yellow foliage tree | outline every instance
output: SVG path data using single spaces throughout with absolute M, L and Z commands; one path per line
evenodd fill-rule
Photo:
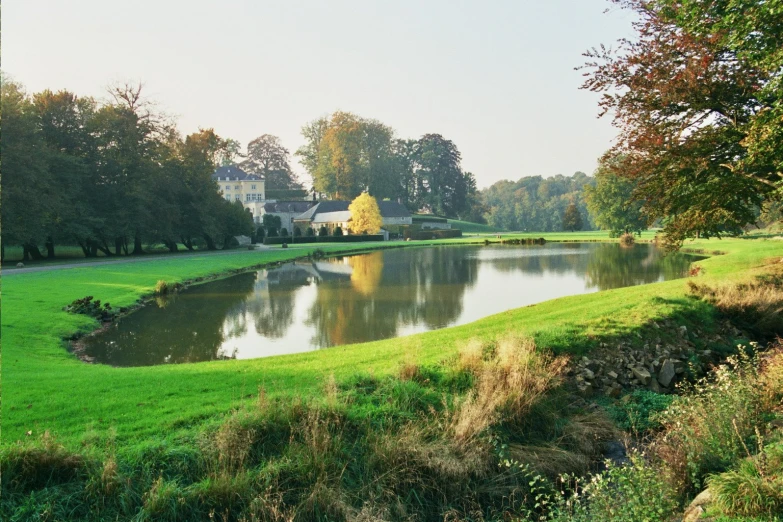
M 377 234 L 380 230 L 382 223 L 382 219 L 378 204 L 375 198 L 366 193 L 363 193 L 355 198 L 349 206 L 349 210 L 351 214 L 351 221 L 349 227 L 353 234 L 360 234 L 364 233 L 373 234 Z

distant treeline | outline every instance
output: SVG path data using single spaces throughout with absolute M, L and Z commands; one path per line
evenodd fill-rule
M 44 257 L 40 248 L 45 247 L 47 257 L 54 257 L 57 244 L 79 245 L 85 256 L 141 254 L 145 244 L 163 244 L 175 251 L 179 242 L 191 250 L 196 244 L 211 250 L 227 244 L 234 235 L 253 233 L 252 218 L 239 202 L 227 202 L 217 191 L 211 175 L 228 152 L 227 143 L 211 130 L 203 130 L 182 138 L 172 123 L 143 100 L 140 86 L 123 85 L 111 89 L 111 101 L 103 103 L 65 91 L 45 91 L 28 96 L 19 84 L 4 79 L 2 83 L 2 140 L 0 146 L 2 161 L 2 244 L 22 246 L 24 260 Z
M 480 192 L 480 202 L 486 208 L 484 216 L 489 225 L 506 230 L 546 232 L 568 230 L 593 230 L 597 228 L 593 218 L 588 211 L 585 200 L 584 187 L 594 185 L 595 179 L 577 171 L 572 177 L 558 175 L 547 178 L 536 176 L 524 177 L 515 182 L 503 180 L 496 183 Z M 573 204 L 581 219 L 581 227 L 573 227 L 573 221 L 565 220 L 568 208 Z

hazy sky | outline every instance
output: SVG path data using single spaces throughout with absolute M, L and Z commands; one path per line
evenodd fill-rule
M 503 179 L 594 171 L 597 157 L 609 146 L 615 133 L 608 119 L 597 120 L 597 95 L 578 89 L 583 77 L 574 67 L 583 64 L 582 52 L 593 46 L 630 36 L 630 15 L 613 8 L 607 0 L 406 1 L 219 1 L 4 0 L 2 7 L 2 70 L 31 91 L 67 89 L 81 95 L 105 97 L 105 86 L 115 81 L 143 81 L 146 94 L 176 118 L 182 134 L 211 126 L 222 136 L 246 142 L 264 133 L 278 135 L 293 153 L 303 142 L 299 131 L 304 123 L 339 109 L 380 120 L 395 129 L 399 137 L 416 138 L 426 133 L 439 133 L 455 142 L 462 154 L 464 168 L 474 173 L 481 188 Z M 296 172 L 304 174 L 302 167 L 294 160 Z

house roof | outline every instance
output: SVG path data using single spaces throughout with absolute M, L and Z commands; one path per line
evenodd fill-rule
M 264 211 L 267 213 L 291 213 L 302 214 L 318 203 L 311 201 L 278 201 L 276 202 L 266 202 L 264 205 Z
M 302 220 L 306 220 L 319 223 L 328 222 L 347 222 L 350 218 L 350 212 L 348 209 L 350 202 L 346 201 L 322 201 L 317 204 L 296 218 L 297 221 Z M 379 208 L 382 218 L 388 218 L 411 217 L 410 213 L 402 204 L 392 201 L 379 201 Z
M 211 176 L 212 180 L 218 181 L 230 179 L 232 181 L 241 181 L 248 180 L 259 181 L 263 180 L 263 177 L 253 174 L 248 174 L 236 165 L 220 166 Z

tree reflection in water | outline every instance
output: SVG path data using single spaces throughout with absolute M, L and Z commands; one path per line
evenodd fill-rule
M 436 247 L 390 250 L 332 260 L 290 263 L 278 268 L 243 274 L 197 286 L 128 315 L 104 333 L 86 339 L 86 353 L 100 362 L 121 366 L 192 362 L 231 357 L 255 357 L 388 338 L 467 322 L 513 307 L 549 299 L 558 295 L 608 289 L 681 277 L 695 258 L 681 255 L 666 256 L 647 244 L 625 249 L 616 244 L 552 244 L 543 246 L 503 247 Z

